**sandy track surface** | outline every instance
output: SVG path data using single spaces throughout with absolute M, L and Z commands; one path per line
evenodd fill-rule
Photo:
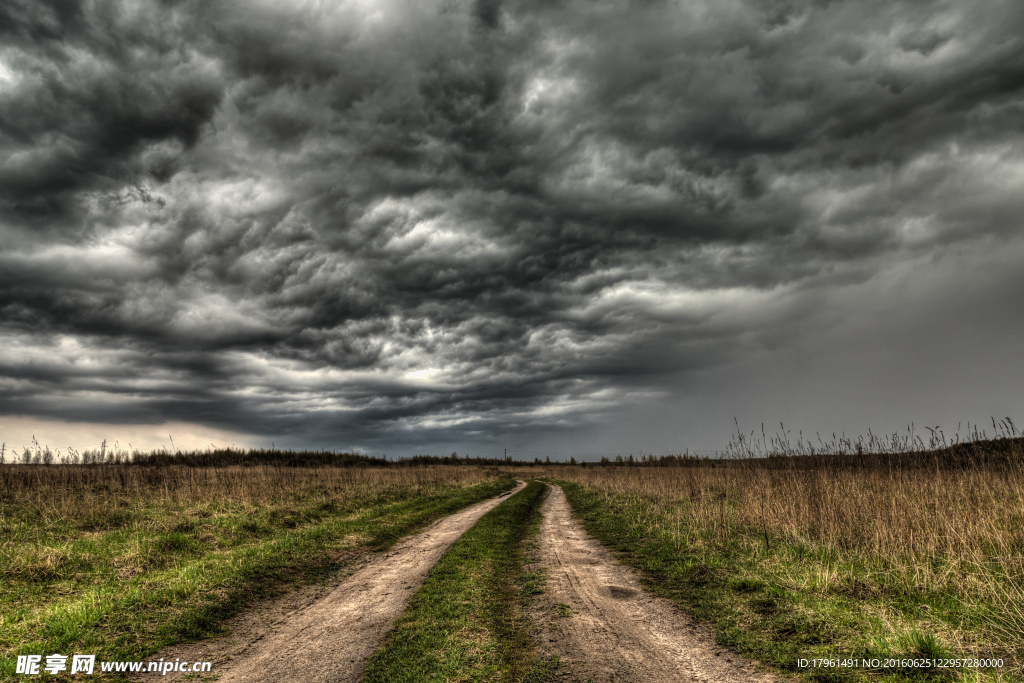
M 698 681 L 710 683 L 748 683 L 786 680 L 768 674 L 756 672 L 752 663 L 716 645 L 709 631 L 682 612 L 668 600 L 649 595 L 641 587 L 634 572 L 620 563 L 602 546 L 588 535 L 573 518 L 563 490 L 552 485 L 542 508 L 544 517 L 538 540 L 540 565 L 547 575 L 544 602 L 547 603 L 540 634 L 541 650 L 545 655 L 558 655 L 574 681 L 647 681 L 655 683 L 666 681 Z
M 452 544 L 481 517 L 525 485 L 522 481 L 512 491 L 474 505 L 437 521 L 423 531 L 401 541 L 385 554 L 370 557 L 367 562 L 334 588 L 317 599 L 290 596 L 283 599 L 294 608 L 281 608 L 281 601 L 259 607 L 257 615 L 241 615 L 231 626 L 240 625 L 242 634 L 168 649 L 149 659 L 159 658 L 214 662 L 212 674 L 219 675 L 219 683 L 242 681 L 337 682 L 358 681 L 367 660 L 382 637 L 403 612 L 412 594 L 421 586 L 429 571 Z

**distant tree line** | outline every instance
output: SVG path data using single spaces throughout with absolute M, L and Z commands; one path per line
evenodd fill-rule
M 194 467 L 242 466 L 267 465 L 290 467 L 328 466 L 337 467 L 402 467 L 436 465 L 499 467 L 756 467 L 774 469 L 840 468 L 851 469 L 883 467 L 901 468 L 926 466 L 953 469 L 1014 463 L 1024 461 L 1024 437 L 1013 435 L 990 439 L 980 439 L 923 449 L 911 441 L 906 448 L 868 451 L 854 444 L 851 450 L 801 452 L 795 449 L 764 451 L 729 452 L 723 457 L 689 454 L 606 456 L 597 461 L 579 462 L 573 456 L 567 461 L 535 458 L 531 461 L 505 458 L 459 456 L 454 452 L 448 456 L 420 455 L 389 460 L 385 457 L 326 450 L 237 449 L 233 448 L 184 451 L 163 450 L 147 452 L 123 449 L 117 444 L 110 448 L 105 440 L 99 448 L 80 452 L 72 448 L 62 451 L 41 446 L 33 436 L 32 447 L 26 447 L 19 453 L 0 443 L 0 464 L 41 465 L 70 465 L 127 464 L 141 466 L 183 465 Z

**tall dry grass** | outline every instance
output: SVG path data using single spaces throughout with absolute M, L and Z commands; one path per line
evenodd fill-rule
M 1024 568 L 1024 468 L 948 471 L 940 469 L 837 471 L 826 469 L 769 469 L 752 466 L 720 468 L 564 468 L 555 475 L 613 495 L 646 499 L 660 517 L 679 522 L 678 529 L 690 531 L 689 543 L 707 543 L 723 534 L 767 530 L 771 536 L 822 546 L 844 556 L 856 555 L 880 567 L 914 568 L 922 581 L 935 585 L 956 581 L 967 586 L 996 563 L 1017 577 Z M 944 560 L 942 572 L 926 571 L 940 558 Z M 967 570 L 945 574 L 950 566 Z
M 117 522 L 127 514 L 147 509 L 199 508 L 214 511 L 225 508 L 256 508 L 297 503 L 311 504 L 388 499 L 400 490 L 404 498 L 425 495 L 444 487 L 474 485 L 492 477 L 479 468 L 443 467 L 366 468 L 255 466 L 207 467 L 199 468 L 183 466 L 144 467 L 121 464 L 87 466 L 66 465 L 34 466 L 11 465 L 0 467 L 0 527 L 8 526 L 15 518 L 41 531 L 49 525 L 69 522 L 75 525 L 120 526 Z
M 952 595 L 966 607 L 991 616 L 990 625 L 1007 643 L 1024 641 L 1024 448 L 1017 442 L 997 444 L 998 457 L 957 458 L 919 457 L 838 459 L 786 457 L 694 463 L 684 467 L 630 466 L 554 467 L 545 472 L 552 478 L 576 482 L 601 495 L 610 507 L 634 516 L 631 525 L 668 534 L 681 548 L 706 550 L 708 554 L 739 549 L 766 562 L 769 549 L 789 555 L 780 561 L 789 568 L 804 567 L 791 576 L 813 591 L 850 587 L 884 593 L 936 591 Z M 795 549 L 807 550 L 803 561 L 793 561 Z

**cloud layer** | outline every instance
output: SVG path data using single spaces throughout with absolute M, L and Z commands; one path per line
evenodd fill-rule
M 568 440 L 639 407 L 691 400 L 701 384 L 778 349 L 806 348 L 807 357 L 829 357 L 845 334 L 822 347 L 806 339 L 848 329 L 857 340 L 858 318 L 889 292 L 879 283 L 914 282 L 925 268 L 943 274 L 913 305 L 934 313 L 915 320 L 890 350 L 893 358 L 921 347 L 943 315 L 939 298 L 959 289 L 956 254 L 1000 277 L 979 290 L 981 327 L 1009 318 L 1018 329 L 1020 280 L 992 265 L 998 254 L 1019 251 L 1024 233 L 1024 7 L 1018 2 L 542 2 L 353 0 L 346 2 L 8 2 L 0 13 L 0 414 L 90 423 L 187 423 L 309 445 L 373 448 L 490 442 L 504 434 L 534 445 L 556 433 Z M 782 386 L 774 400 L 794 407 L 807 399 Z M 745 400 L 721 386 L 714 405 Z M 879 376 L 880 395 L 899 391 Z

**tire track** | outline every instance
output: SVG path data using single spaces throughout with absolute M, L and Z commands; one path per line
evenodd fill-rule
M 709 632 L 667 600 L 649 595 L 641 587 L 634 572 L 620 563 L 576 522 L 561 488 L 552 485 L 542 508 L 544 516 L 538 540 L 541 567 L 547 575 L 545 594 L 549 615 L 541 629 L 541 649 L 549 655 L 558 655 L 570 671 L 572 680 L 602 682 L 619 681 L 690 681 L 708 683 L 763 683 L 785 680 L 769 674 L 756 672 L 752 663 L 717 645 Z

